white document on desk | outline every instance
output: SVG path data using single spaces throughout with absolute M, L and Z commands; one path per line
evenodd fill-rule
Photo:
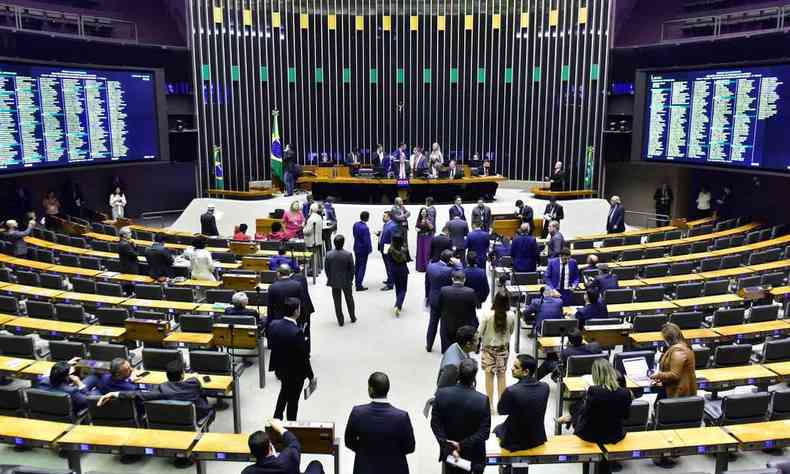
M 445 461 L 446 463 L 468 472 L 471 472 L 471 461 L 460 458 L 456 459 L 452 454 L 448 455 Z
M 645 387 L 651 385 L 651 380 L 648 374 L 649 370 L 646 359 L 643 357 L 638 357 L 632 358 L 623 359 L 623 365 L 627 376 L 638 385 L 641 387 Z

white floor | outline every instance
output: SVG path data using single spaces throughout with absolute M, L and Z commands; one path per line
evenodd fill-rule
M 313 367 L 319 379 L 319 388 L 311 399 L 300 404 L 299 419 L 336 422 L 336 436 L 342 437 L 349 412 L 354 405 L 367 402 L 366 380 L 371 372 L 379 370 L 387 373 L 391 381 L 390 401 L 396 406 L 409 411 L 417 440 L 416 452 L 408 457 L 411 474 L 439 473 L 438 448 L 427 421 L 422 415 L 423 402 L 433 393 L 440 355 L 437 342 L 433 354 L 424 350 L 427 315 L 422 305 L 423 291 L 423 274 L 411 272 L 405 310 L 398 319 L 393 316 L 394 293 L 378 291 L 384 276 L 382 260 L 375 252 L 369 261 L 366 283 L 370 290 L 355 294 L 358 322 L 339 328 L 335 320 L 331 296 L 322 276 L 310 291 L 317 310 L 313 317 Z M 261 428 L 273 411 L 279 384 L 270 373 L 266 390 L 258 389 L 257 367 L 251 367 L 241 377 L 243 431 L 248 432 Z M 147 459 L 134 465 L 123 465 L 112 455 L 91 454 L 83 458 L 83 472 L 93 471 L 119 473 L 146 472 L 155 473 L 179 471 L 165 460 Z M 606 212 L 605 203 L 597 201 L 569 203 L 565 209 L 574 209 L 579 203 L 579 213 L 566 211 L 566 227 L 577 234 L 599 231 Z M 20 463 L 46 467 L 66 467 L 65 461 L 45 450 L 18 452 L 3 446 L 0 450 L 0 464 Z M 713 472 L 714 458 L 706 456 L 695 456 L 682 459 L 673 472 Z M 752 452 L 738 457 L 730 466 L 739 469 L 764 467 L 766 461 L 773 458 L 760 452 Z M 364 207 L 337 204 L 341 231 L 346 233 L 355 220 L 354 216 Z M 193 203 L 174 227 L 194 230 L 203 203 Z M 646 460 L 624 462 L 624 473 L 665 472 Z M 513 190 L 502 190 L 492 207 L 497 210 L 510 209 L 514 200 L 525 196 Z M 243 464 L 228 462 L 212 462 L 207 465 L 208 474 L 238 473 Z M 582 465 L 534 466 L 531 473 L 580 473 Z M 231 410 L 220 411 L 211 430 L 217 432 L 231 432 L 233 428 Z M 353 469 L 353 453 L 343 447 L 341 454 L 341 473 L 351 474 Z M 545 421 L 547 433 L 552 433 L 556 388 L 552 383 L 552 395 Z M 250 221 L 260 214 L 258 203 L 245 203 Z M 532 341 L 523 336 L 521 351 L 532 353 Z M 322 460 L 328 474 L 332 471 L 331 457 L 316 457 Z M 225 207 L 221 201 L 215 201 L 219 209 L 235 217 L 237 212 Z M 484 392 L 484 379 L 481 371 L 477 386 Z M 369 209 L 374 216 L 381 214 L 382 206 Z M 496 448 L 493 436 L 489 441 L 491 450 Z M 503 417 L 494 417 L 493 425 L 500 423 Z M 313 457 L 303 456 L 303 465 Z M 446 216 L 446 210 L 440 210 L 440 216 Z M 228 222 L 223 220 L 223 233 Z M 492 467 L 485 472 L 496 473 Z

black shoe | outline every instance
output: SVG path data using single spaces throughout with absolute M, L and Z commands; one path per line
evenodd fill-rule
M 385 286 L 381 288 L 381 291 L 388 291 L 393 289 L 393 287 L 391 286 Z
M 357 320 L 357 318 L 353 316 L 350 318 L 351 322 L 351 323 L 355 323 Z
M 338 321 L 338 323 L 339 327 L 343 327 L 344 325 L 344 321 Z
M 366 287 L 358 287 L 357 286 L 356 291 L 365 291 L 369 289 Z
M 218 399 L 213 408 L 216 410 L 223 410 L 228 408 L 229 404 L 226 400 L 222 399 Z
M 135 455 L 125 454 L 120 456 L 120 462 L 123 464 L 130 464 L 135 463 L 141 460 L 142 459 L 142 455 Z
M 425 348 L 427 352 L 430 352 L 428 353 L 432 352 L 432 348 L 428 346 L 425 347 Z

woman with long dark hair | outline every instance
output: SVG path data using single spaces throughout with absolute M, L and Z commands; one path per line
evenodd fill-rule
M 396 299 L 395 306 L 395 313 L 396 317 L 400 315 L 407 290 L 408 276 L 409 272 L 407 264 L 411 259 L 408 248 L 405 244 L 402 234 L 397 233 L 392 236 L 392 241 L 387 253 L 392 263 L 391 268 L 394 283 Z
M 421 272 L 425 272 L 430 258 L 431 248 L 431 243 L 435 230 L 433 223 L 428 214 L 428 208 L 424 207 L 420 209 L 417 219 L 416 226 L 418 230 L 417 238 L 416 271 Z
M 494 297 L 491 309 L 482 319 L 479 329 L 482 347 L 481 364 L 485 372 L 486 392 L 494 412 L 497 405 L 494 395 L 494 379 L 497 379 L 497 401 L 506 388 L 506 374 L 510 340 L 515 328 L 516 318 L 510 310 L 510 299 L 507 293 L 500 289 Z

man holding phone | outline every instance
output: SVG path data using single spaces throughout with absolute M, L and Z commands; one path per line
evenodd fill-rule
M 250 452 L 256 460 L 254 464 L 244 468 L 241 474 L 299 474 L 301 448 L 298 438 L 284 427 L 280 420 L 271 419 L 266 431 L 256 431 L 249 436 L 248 441 Z M 324 470 L 320 462 L 313 459 L 308 465 L 303 474 L 323 474 Z M 275 451 L 273 435 L 282 439 L 283 447 L 279 452 Z M 269 432 L 269 427 L 273 433 Z

